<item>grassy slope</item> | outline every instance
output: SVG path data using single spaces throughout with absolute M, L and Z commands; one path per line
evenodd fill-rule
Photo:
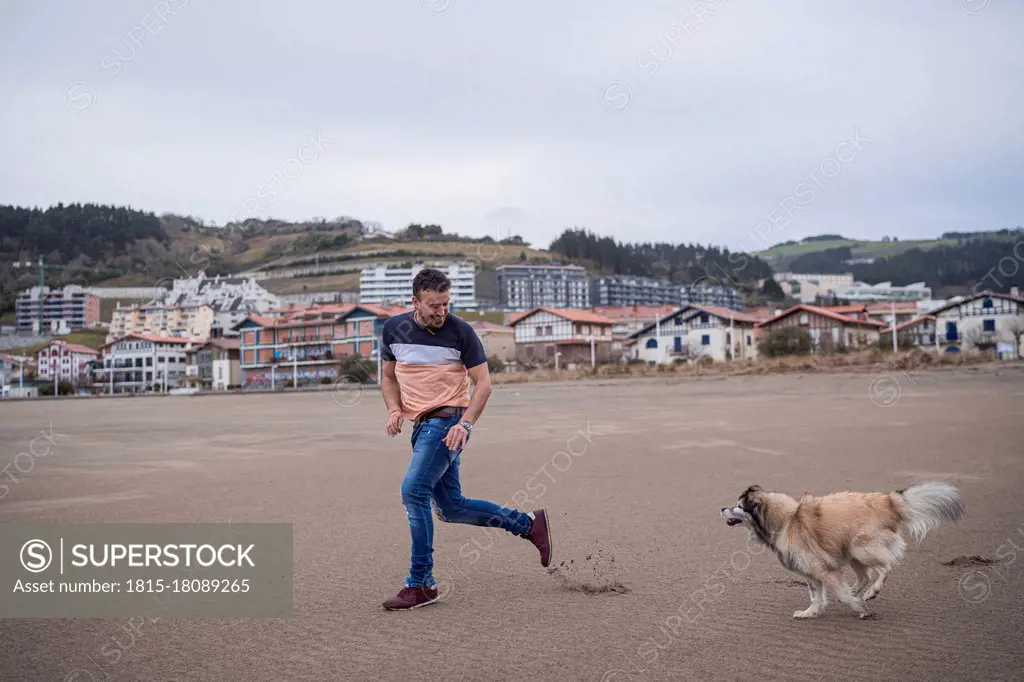
M 71 343 L 80 344 L 98 350 L 106 341 L 106 331 L 102 330 L 83 329 L 69 333 L 67 335 L 55 337 L 56 340 L 61 340 Z M 5 353 L 20 355 L 34 355 L 41 349 L 50 344 L 51 340 L 33 345 L 21 348 L 6 350 Z
M 877 258 L 894 256 L 914 248 L 928 250 L 941 246 L 956 246 L 959 241 L 948 239 L 933 239 L 931 240 L 913 240 L 890 242 L 859 240 L 831 240 L 793 244 L 777 245 L 756 254 L 767 261 L 775 270 L 784 270 L 793 259 L 802 255 L 847 246 L 851 248 L 852 258 Z M 985 238 L 1001 238 L 995 235 Z

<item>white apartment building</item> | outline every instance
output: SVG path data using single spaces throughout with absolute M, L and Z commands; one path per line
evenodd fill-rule
M 893 286 L 891 282 L 887 281 L 873 285 L 862 282 L 856 282 L 836 292 L 838 297 L 852 302 L 871 301 L 899 302 L 904 301 L 924 301 L 931 300 L 932 294 L 931 288 L 927 286 L 925 282 L 919 282 L 904 286 Z
M 112 393 L 122 393 L 156 391 L 164 392 L 168 389 L 181 386 L 184 381 L 188 364 L 187 353 L 196 342 L 190 339 L 143 334 L 130 334 L 102 347 L 103 355 L 103 368 L 97 372 L 97 382 L 102 382 Z
M 90 363 L 98 358 L 99 354 L 96 350 L 79 344 L 69 343 L 62 340 L 55 340 L 41 349 L 36 353 L 37 375 L 40 379 L 52 381 L 56 373 L 58 381 L 66 381 L 76 385 L 88 380 L 90 373 Z
M 775 280 L 786 295 L 797 299 L 804 303 L 814 303 L 816 296 L 826 297 L 838 294 L 839 290 L 845 290 L 854 284 L 852 273 L 834 274 L 824 274 L 783 272 L 774 274 Z M 758 286 L 764 286 L 762 281 Z
M 100 320 L 100 307 L 99 298 L 87 292 L 83 287 L 76 285 L 67 285 L 61 289 L 35 286 L 21 292 L 16 300 L 16 321 L 18 332 L 30 332 L 39 334 L 62 333 L 82 328 L 95 326 Z
M 390 305 L 408 305 L 413 294 L 412 289 L 413 280 L 418 272 L 427 266 L 421 262 L 408 267 L 381 264 L 374 267 L 365 268 L 361 271 L 359 304 Z M 476 264 L 458 262 L 445 265 L 428 266 L 435 267 L 445 273 L 451 281 L 451 305 L 454 310 L 475 310 L 478 305 L 476 294 Z
M 503 265 L 495 268 L 500 306 L 508 310 L 528 310 L 539 307 L 562 308 L 591 308 L 591 288 L 584 267 L 576 265 L 551 265 L 517 264 L 515 265 Z
M 250 315 L 260 315 L 271 309 L 282 306 L 281 300 L 258 284 L 254 278 L 232 277 L 208 277 L 201 270 L 196 276 L 175 279 L 170 290 L 160 294 L 150 303 L 169 307 L 206 305 L 213 309 L 214 317 L 210 330 L 210 337 L 236 336 L 233 327 Z

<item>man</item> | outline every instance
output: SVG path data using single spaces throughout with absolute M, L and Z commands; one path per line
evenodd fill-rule
M 484 349 L 472 326 L 449 313 L 451 283 L 442 271 L 426 267 L 415 276 L 413 284 L 412 311 L 388 319 L 383 326 L 381 350 L 383 365 L 382 394 L 388 410 L 386 432 L 392 438 L 401 432 L 404 418 L 412 421 L 412 457 L 400 490 L 407 513 L 412 541 L 410 572 L 401 591 L 382 605 L 389 610 L 405 610 L 430 604 L 438 600 L 437 584 L 433 576 L 433 527 L 431 499 L 436 503 L 438 517 L 443 521 L 501 528 L 532 543 L 540 551 L 542 567 L 550 564 L 551 542 L 548 517 L 544 508 L 528 514 L 487 501 L 462 497 L 459 476 L 460 455 L 492 392 Z M 470 399 L 470 382 L 475 386 Z

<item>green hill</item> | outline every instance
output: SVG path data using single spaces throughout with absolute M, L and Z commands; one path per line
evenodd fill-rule
M 801 256 L 838 248 L 849 248 L 852 259 L 874 259 L 898 255 L 912 249 L 928 250 L 940 246 L 956 246 L 962 242 L 957 239 L 904 240 L 880 241 L 841 239 L 829 239 L 818 241 L 784 242 L 758 253 L 759 257 L 768 262 L 775 271 L 788 271 L 795 260 Z
M 872 284 L 887 281 L 899 286 L 923 281 L 933 289 L 933 296 L 942 297 L 968 293 L 978 283 L 995 291 L 1008 292 L 1013 285 L 1024 289 L 1024 269 L 1021 265 L 1021 246 L 1024 242 L 1024 227 L 996 231 L 972 233 L 946 233 L 938 239 L 902 241 L 897 240 L 877 241 L 848 240 L 835 235 L 807 238 L 800 242 L 788 242 L 760 252 L 759 256 L 770 263 L 775 272 L 817 273 L 830 274 L 851 273 L 855 280 Z

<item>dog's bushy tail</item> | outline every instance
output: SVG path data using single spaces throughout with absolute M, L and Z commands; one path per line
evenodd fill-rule
M 930 481 L 912 485 L 895 493 L 896 497 L 902 501 L 901 510 L 904 518 L 902 527 L 920 543 L 926 535 L 944 522 L 957 522 L 966 516 L 966 510 L 957 488 L 947 483 Z

